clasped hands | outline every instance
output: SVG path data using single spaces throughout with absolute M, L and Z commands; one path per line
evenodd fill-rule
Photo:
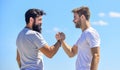
M 62 43 L 63 40 L 64 42 L 65 38 L 65 34 L 62 32 L 58 32 L 55 37 L 56 37 L 56 40 L 60 41 Z

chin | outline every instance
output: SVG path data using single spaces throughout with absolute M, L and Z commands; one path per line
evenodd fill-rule
M 74 27 L 79 28 L 81 27 L 76 25 L 76 26 Z

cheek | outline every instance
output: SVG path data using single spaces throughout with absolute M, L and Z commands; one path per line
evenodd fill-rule
M 39 21 L 35 23 L 37 24 L 35 25 L 40 25 L 41 23 L 41 21 Z

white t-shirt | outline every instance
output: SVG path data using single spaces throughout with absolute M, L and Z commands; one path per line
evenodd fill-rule
M 100 46 L 100 39 L 99 35 L 97 31 L 91 27 L 90 27 L 87 29 L 83 32 L 82 32 L 81 36 L 78 40 L 75 45 L 78 46 L 78 54 L 76 62 L 76 70 L 90 70 L 91 63 L 92 59 L 91 48 Z
M 43 64 L 42 51 L 41 53 L 39 49 L 45 45 L 46 44 L 48 44 L 46 42 L 40 33 L 37 32 L 29 29 L 28 28 L 24 28 L 19 34 L 16 41 L 17 48 L 20 55 L 21 66 L 21 70 L 43 70 Z

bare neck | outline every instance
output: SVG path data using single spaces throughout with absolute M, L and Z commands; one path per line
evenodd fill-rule
M 82 32 L 89 28 L 90 26 L 90 22 L 88 21 L 86 21 L 84 26 L 80 29 L 82 29 Z
M 25 26 L 28 28 L 32 29 L 32 25 L 29 23 Z

